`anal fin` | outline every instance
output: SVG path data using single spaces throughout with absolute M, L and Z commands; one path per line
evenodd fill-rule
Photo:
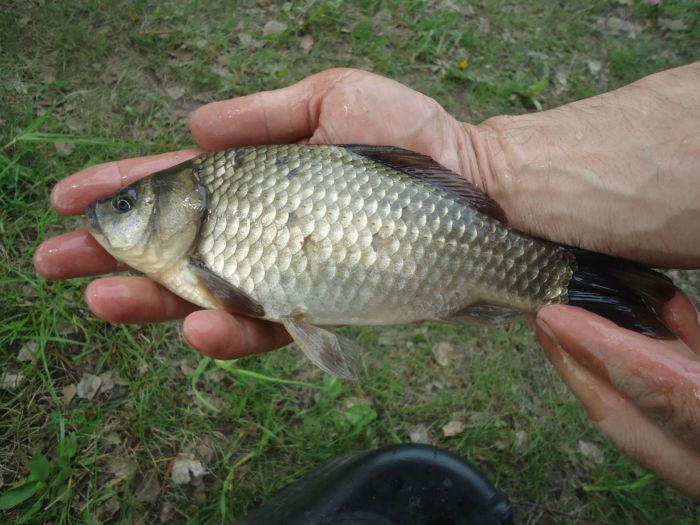
M 481 302 L 477 302 L 461 310 L 456 312 L 443 321 L 454 323 L 475 323 L 493 325 L 499 325 L 508 322 L 522 313 L 522 312 L 505 307 Z
M 320 368 L 326 372 L 344 379 L 357 380 L 359 367 L 355 351 L 350 342 L 340 336 L 322 328 L 317 327 L 297 318 L 286 318 L 281 321 L 290 335 L 308 358 Z

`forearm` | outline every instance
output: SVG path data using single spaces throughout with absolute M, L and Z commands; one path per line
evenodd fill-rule
M 477 143 L 480 183 L 488 193 L 500 203 L 513 227 L 556 241 L 639 260 L 650 264 L 674 266 L 700 266 L 700 62 L 653 75 L 617 90 L 544 112 L 512 117 L 506 116 L 492 118 L 471 129 L 472 143 Z

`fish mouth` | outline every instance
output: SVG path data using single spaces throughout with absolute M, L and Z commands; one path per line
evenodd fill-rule
M 87 218 L 87 225 L 88 231 L 93 234 L 101 234 L 102 232 L 97 215 L 97 209 L 96 211 L 97 204 L 93 204 L 85 210 L 85 214 Z

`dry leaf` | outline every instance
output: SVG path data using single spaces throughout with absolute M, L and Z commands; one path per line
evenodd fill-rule
M 91 374 L 84 374 L 77 386 L 77 396 L 82 399 L 92 400 L 98 392 L 102 383 L 101 377 Z
M 208 373 L 207 377 L 210 382 L 217 384 L 221 383 L 223 380 L 230 377 L 230 374 L 224 372 L 220 370 L 215 370 Z
M 108 464 L 108 468 L 115 478 L 120 479 L 124 479 L 129 477 L 136 472 L 136 464 L 127 458 L 121 457 L 117 457 L 110 460 Z
M 240 33 L 238 36 L 238 40 L 241 46 L 249 49 L 254 50 L 262 46 L 264 42 L 254 39 L 250 34 L 244 33 Z
M 245 47 L 249 47 L 252 41 L 253 41 L 253 37 L 250 34 L 246 33 L 239 33 L 237 36 L 240 44 Z
M 410 442 L 417 443 L 430 444 L 431 442 L 429 435 L 428 428 L 423 424 L 418 424 L 411 429 L 409 433 Z
M 110 446 L 119 445 L 122 441 L 121 436 L 116 432 L 112 431 L 102 437 L 102 442 L 103 440 L 104 445 Z
M 198 457 L 202 458 L 206 463 L 210 463 L 214 459 L 215 455 L 215 451 L 210 443 L 205 442 L 199 444 L 196 448 L 196 452 Z
M 128 382 L 121 378 L 116 372 L 112 371 L 108 371 L 98 375 L 101 381 L 101 385 L 99 391 L 100 394 L 106 393 L 111 391 L 115 386 L 124 386 L 128 384 Z
M 555 74 L 555 94 L 559 95 L 564 93 L 568 88 L 568 76 L 565 70 L 559 69 Z
M 660 27 L 665 30 L 673 32 L 685 30 L 687 27 L 685 23 L 682 19 L 675 19 L 659 18 L 658 21 Z
M 71 403 L 77 392 L 77 388 L 75 384 L 70 384 L 62 389 L 63 403 L 66 407 Z
M 218 75 L 219 76 L 225 78 L 233 78 L 233 75 L 227 66 L 215 65 L 211 67 L 211 71 Z
M 443 0 L 441 1 L 434 2 L 435 6 L 439 9 L 444 9 L 456 12 L 465 16 L 472 16 L 476 13 L 474 7 L 461 1 L 458 2 L 454 0 Z
M 193 493 L 193 498 L 196 504 L 200 505 L 205 504 L 208 498 L 206 492 L 206 488 L 204 487 L 200 487 Z
M 464 431 L 465 427 L 464 423 L 460 421 L 451 421 L 442 427 L 443 437 L 452 437 L 456 436 L 460 434 Z
M 520 430 L 515 433 L 515 441 L 514 445 L 517 451 L 523 450 L 528 440 L 528 435 L 526 431 Z
M 106 393 L 110 391 L 114 388 L 115 382 L 114 384 L 113 373 L 109 371 L 99 375 L 100 381 L 101 382 L 99 390 L 100 393 Z
M 58 325 L 57 330 L 57 331 L 61 336 L 66 337 L 76 334 L 77 332 L 74 327 L 74 326 L 69 323 L 63 322 Z
M 484 17 L 478 17 L 476 20 L 477 27 L 479 31 L 483 34 L 489 34 L 490 32 L 490 22 L 488 18 Z
M 440 379 L 436 379 L 426 383 L 422 388 L 426 395 L 433 395 L 442 390 L 447 386 L 444 381 Z
M 602 64 L 600 61 L 590 60 L 587 62 L 587 66 L 590 73 L 595 76 L 599 75 L 602 70 Z
M 277 34 L 282 33 L 287 30 L 288 24 L 274 20 L 270 20 L 264 25 L 263 30 L 263 35 L 266 36 L 273 34 Z
M 193 367 L 191 363 L 186 359 L 181 359 L 178 364 L 181 371 L 184 375 L 188 376 L 192 375 L 195 371 L 195 367 Z
M 190 483 L 191 481 L 204 475 L 206 473 L 204 466 L 200 460 L 194 458 L 193 454 L 180 454 L 173 460 L 171 472 L 171 478 L 173 482 L 178 485 L 182 485 Z
M 120 508 L 120 504 L 117 496 L 113 496 L 104 503 L 98 506 L 95 510 L 94 517 L 98 523 L 108 522 L 118 512 Z
M 135 491 L 135 496 L 137 501 L 149 503 L 155 502 L 160 494 L 161 489 L 157 473 L 153 470 L 148 470 L 143 476 Z
M 194 56 L 193 51 L 183 46 L 173 50 L 168 53 L 171 58 L 178 64 L 183 64 L 191 62 Z
M 4 373 L 0 381 L 0 388 L 7 390 L 13 390 L 17 389 L 20 385 L 24 378 L 22 372 L 15 373 L 17 374 L 9 373 Z
M 54 147 L 59 156 L 66 157 L 70 155 L 75 149 L 75 144 L 68 142 L 54 142 Z
M 167 95 L 174 100 L 180 99 L 185 93 L 185 88 L 182 86 L 171 86 L 165 88 Z
M 621 18 L 612 16 L 614 17 L 601 18 L 603 17 L 598 18 L 598 24 L 610 34 L 619 35 L 624 35 L 630 38 L 635 38 L 642 31 L 642 27 L 640 24 Z
M 19 78 L 13 79 L 15 80 L 10 81 L 10 86 L 19 94 L 27 94 L 28 90 L 26 84 L 24 84 Z
M 20 349 L 17 355 L 17 360 L 21 362 L 28 362 L 33 361 L 36 357 L 36 350 L 37 344 L 35 341 L 31 341 L 24 344 Z
M 578 444 L 579 446 L 579 450 L 582 454 L 582 455 L 591 460 L 595 463 L 599 464 L 603 463 L 604 459 L 603 454 L 599 447 L 591 442 L 584 440 L 579 440 Z
M 309 35 L 303 35 L 299 40 L 299 45 L 304 54 L 308 54 L 313 46 L 314 42 L 313 38 Z
M 160 512 L 159 519 L 161 523 L 171 523 L 170 517 L 172 513 L 174 508 L 174 504 L 168 501 L 167 501 L 162 504 Z
M 445 367 L 449 365 L 453 359 L 458 350 L 457 346 L 449 342 L 443 341 L 437 345 L 432 348 L 432 353 L 435 359 L 440 366 Z

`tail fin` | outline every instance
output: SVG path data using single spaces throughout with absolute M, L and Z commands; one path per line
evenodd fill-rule
M 661 306 L 674 296 L 674 286 L 671 280 L 663 274 L 639 265 L 613 257 L 577 249 L 571 249 L 577 261 L 577 268 L 569 284 L 568 291 L 569 305 L 578 306 L 609 319 L 624 328 L 630 329 L 651 337 L 662 339 L 672 339 L 676 337 L 661 319 Z

